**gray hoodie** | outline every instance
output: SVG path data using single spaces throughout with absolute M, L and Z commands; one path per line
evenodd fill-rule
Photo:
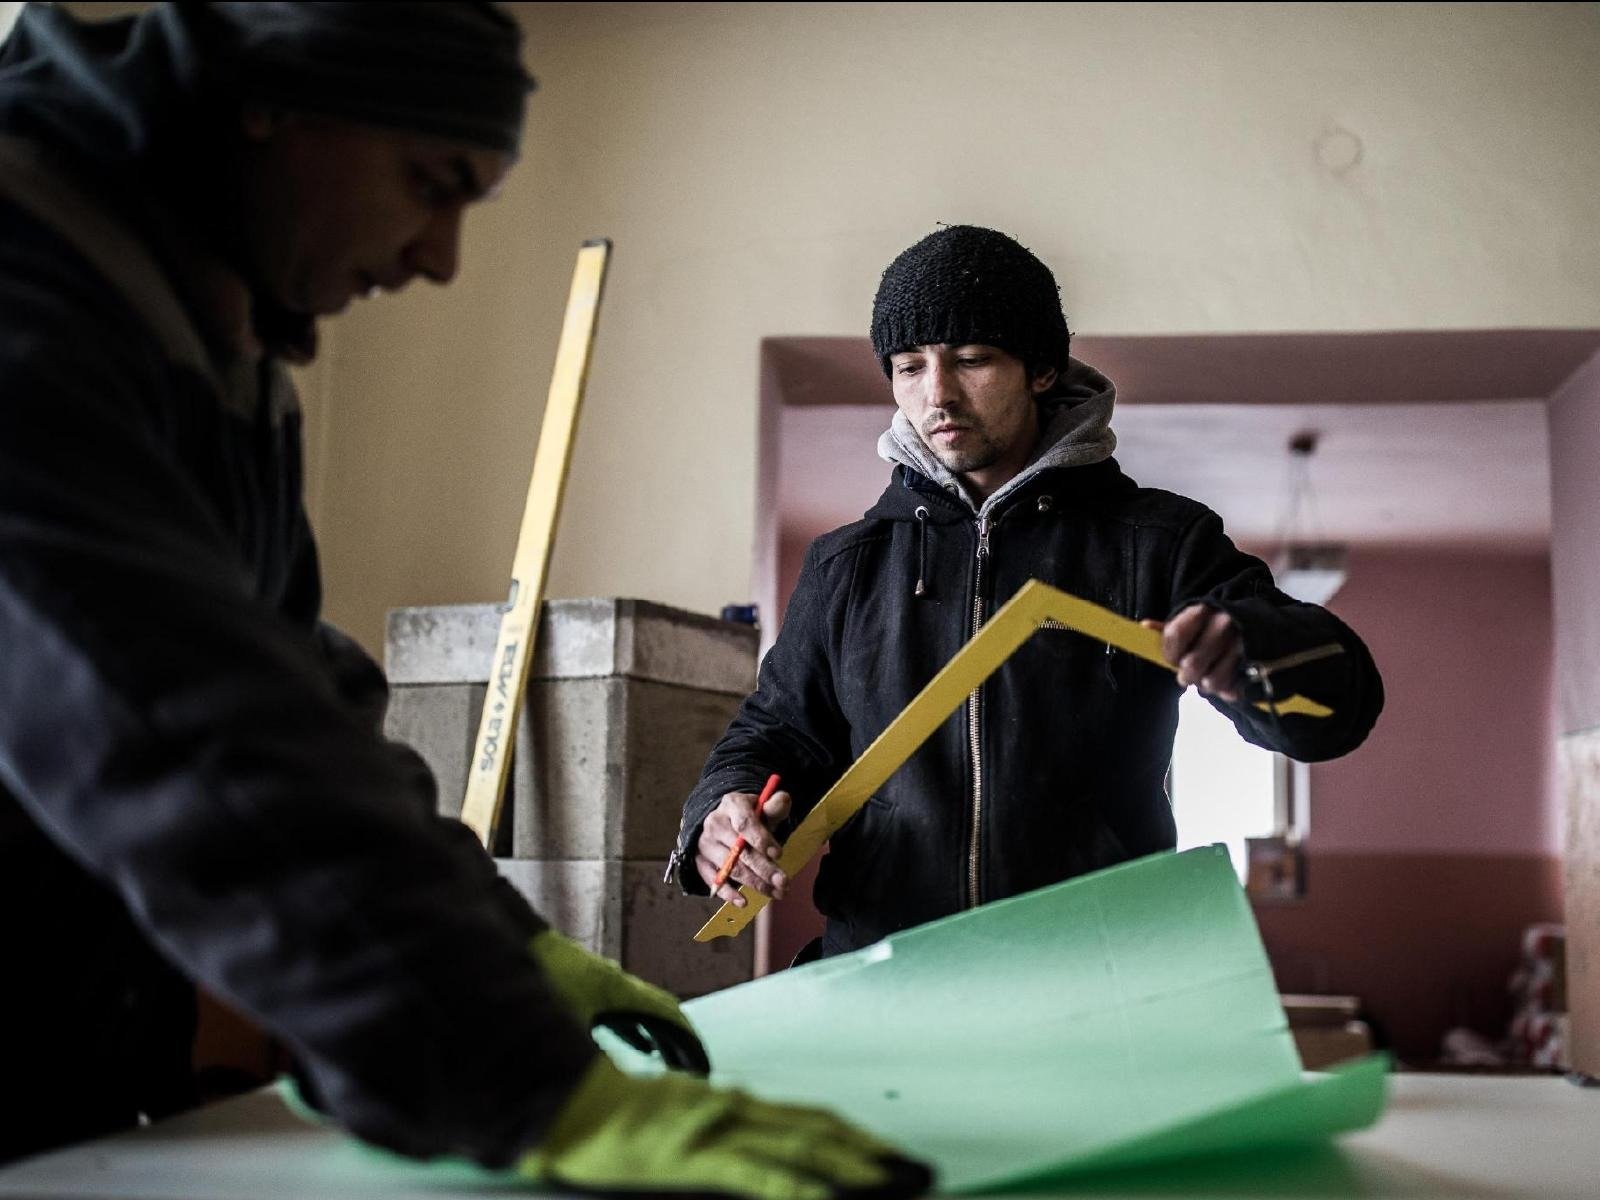
M 1110 425 L 1116 389 L 1106 376 L 1075 358 L 1069 358 L 1067 368 L 1053 389 L 1040 402 L 1041 435 L 1034 452 L 1022 469 L 977 507 L 961 482 L 937 459 L 902 412 L 896 412 L 889 429 L 880 436 L 877 449 L 882 460 L 916 470 L 962 500 L 982 517 L 1037 473 L 1048 468 L 1089 465 L 1111 457 L 1117 442 Z

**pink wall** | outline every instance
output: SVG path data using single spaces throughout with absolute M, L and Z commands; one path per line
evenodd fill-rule
M 1549 565 L 1545 555 L 1388 549 L 1353 553 L 1349 580 L 1332 605 L 1367 641 L 1386 680 L 1387 708 L 1367 742 L 1349 757 L 1312 767 L 1307 895 L 1293 904 L 1258 904 L 1256 916 L 1280 985 L 1285 991 L 1325 991 L 1354 995 L 1401 1060 L 1423 1067 L 1436 1060 L 1444 1031 L 1459 1024 L 1499 1038 L 1509 1016 L 1506 986 L 1527 924 L 1561 920 L 1561 808 L 1556 775 Z
M 1353 553 L 1349 580 L 1331 607 L 1366 639 L 1385 678 L 1387 709 L 1363 748 L 1347 758 L 1312 767 L 1310 851 L 1509 855 L 1560 855 L 1563 816 L 1555 765 L 1550 561 L 1542 555 L 1386 550 Z
M 1600 726 L 1600 355 L 1595 355 L 1552 395 L 1549 406 L 1552 488 L 1552 553 L 1556 644 L 1560 669 L 1558 677 L 1561 732 L 1569 733 Z
M 1597 549 L 1600 521 L 1600 358 L 1597 354 L 1553 395 L 1549 407 L 1553 522 L 1552 553 L 1562 744 L 1570 809 L 1565 850 L 1568 972 L 1572 1064 L 1582 1072 L 1600 1076 L 1600 768 L 1596 751 L 1600 713 L 1600 553 Z

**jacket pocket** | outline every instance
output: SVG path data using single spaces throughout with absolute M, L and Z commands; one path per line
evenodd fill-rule
M 814 892 L 815 906 L 826 916 L 847 922 L 853 929 L 878 925 L 885 917 L 885 906 L 893 890 L 898 872 L 893 861 L 895 804 L 874 794 L 851 820 L 831 838 L 828 852 L 822 859 Z
M 1090 837 L 1086 839 L 1086 861 L 1083 867 L 1083 874 L 1129 861 L 1134 856 L 1103 815 L 1094 812 L 1094 828 Z

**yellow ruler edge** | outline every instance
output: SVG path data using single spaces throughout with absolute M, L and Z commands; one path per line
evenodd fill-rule
M 1030 579 L 927 684 L 827 792 L 786 841 L 778 865 L 792 879 L 943 722 L 1048 619 L 1176 673 L 1161 653 L 1161 634 L 1098 605 Z M 767 904 L 769 899 L 747 885 L 739 890 L 748 903 L 742 908 L 725 902 L 694 936 L 699 943 L 739 934 Z M 1334 710 L 1297 694 L 1275 704 L 1281 715 L 1330 716 Z
M 531 667 L 542 601 L 589 364 L 611 243 L 605 238 L 586 242 L 578 252 L 513 564 L 509 604 L 501 619 L 471 765 L 460 819 L 490 848 L 500 821 L 515 731 Z

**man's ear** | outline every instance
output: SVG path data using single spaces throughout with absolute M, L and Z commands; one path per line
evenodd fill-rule
M 1031 391 L 1036 395 L 1042 395 L 1052 387 L 1057 380 L 1058 372 L 1054 366 L 1044 368 L 1035 374 L 1030 382 Z

